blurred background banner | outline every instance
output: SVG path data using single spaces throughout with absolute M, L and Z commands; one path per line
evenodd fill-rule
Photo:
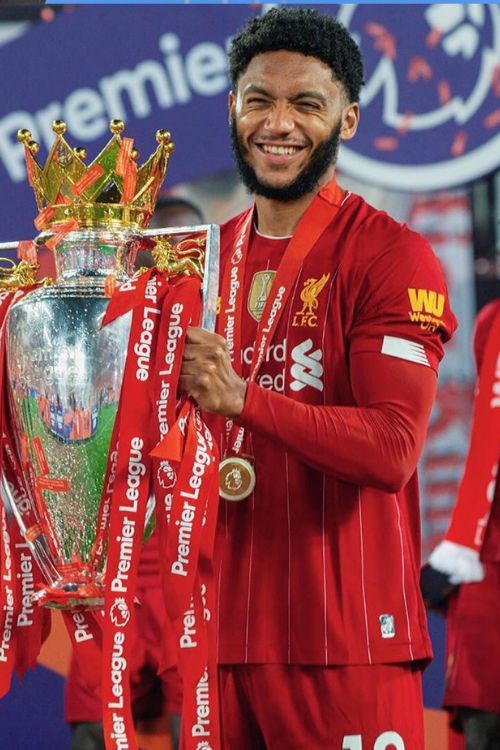
M 365 62 L 365 86 L 361 101 L 362 119 L 356 139 L 342 146 L 339 167 L 340 183 L 427 237 L 444 267 L 453 308 L 461 324 L 441 366 L 438 394 L 420 467 L 424 559 L 443 535 L 455 500 L 467 449 L 474 380 L 471 339 L 474 314 L 489 300 L 500 295 L 500 5 L 417 4 L 401 5 L 368 3 L 359 5 L 311 5 L 342 20 L 360 45 Z M 251 203 L 233 167 L 227 116 L 228 81 L 226 51 L 229 40 L 248 19 L 265 11 L 263 5 L 240 4 L 192 5 L 76 5 L 0 7 L 0 67 L 2 82 L 0 104 L 0 242 L 32 238 L 36 204 L 26 179 L 23 148 L 15 139 L 18 128 L 28 128 L 40 145 L 39 159 L 44 162 L 53 139 L 52 120 L 66 119 L 69 143 L 86 148 L 91 162 L 108 139 L 108 123 L 112 117 L 126 120 L 126 131 L 142 154 L 151 153 L 157 128 L 170 129 L 176 146 L 165 184 L 166 193 L 189 200 L 201 208 L 207 221 L 221 223 Z M 9 750 L 27 747 L 34 728 L 23 718 L 26 702 L 40 706 L 36 750 L 68 747 L 68 734 L 62 722 L 62 674 L 66 673 L 66 644 L 56 630 L 42 657 L 43 666 L 0 705 L 0 746 Z M 440 707 L 444 668 L 444 623 L 431 616 L 430 623 L 436 659 L 424 676 L 425 704 L 429 707 Z M 427 712 L 429 750 L 446 750 L 446 723 L 441 712 Z
M 15 139 L 18 128 L 27 127 L 41 146 L 40 157 L 44 158 L 52 139 L 51 122 L 59 118 L 67 121 L 69 141 L 84 147 L 92 158 L 107 139 L 109 119 L 116 118 L 126 120 L 126 134 L 135 137 L 138 150 L 148 154 L 154 144 L 154 132 L 163 126 L 172 132 L 177 151 L 167 178 L 168 185 L 197 178 L 232 166 L 225 115 L 228 86 L 225 49 L 228 37 L 255 11 L 244 7 L 226 7 L 208 6 L 201 15 L 199 9 L 179 5 L 174 7 L 148 6 L 128 6 L 122 7 L 90 6 L 57 15 L 52 22 L 32 25 L 22 35 L 0 47 L 0 68 L 4 77 L 0 107 L 0 191 L 3 214 L 1 222 L 1 240 L 31 236 L 34 203 L 25 179 L 23 148 Z
M 50 23 L 26 24 L 0 34 L 0 65 L 4 82 L 0 104 L 0 152 L 1 240 L 31 236 L 34 206 L 25 178 L 23 148 L 16 140 L 16 131 L 22 127 L 30 129 L 44 157 L 52 139 L 51 122 L 57 118 L 67 120 L 69 139 L 87 149 L 91 159 L 105 140 L 109 118 L 124 119 L 140 150 L 149 150 L 155 129 L 166 126 L 172 133 L 177 149 L 166 183 L 170 186 L 227 170 L 232 166 L 225 112 L 228 86 L 225 51 L 230 37 L 250 17 L 263 11 L 256 5 L 206 5 L 202 10 L 188 5 L 115 7 L 92 5 L 56 13 L 49 6 L 40 11 Z M 344 22 L 360 44 L 366 65 L 361 124 L 356 140 L 342 147 L 339 165 L 349 175 L 372 184 L 400 190 L 427 190 L 462 185 L 491 171 L 500 164 L 500 6 L 494 5 L 407 5 L 403 11 L 395 5 L 318 5 Z
M 458 4 L 407 5 L 404 9 L 391 5 L 348 5 L 340 6 L 337 16 L 346 26 L 360 45 L 365 65 L 365 85 L 362 96 L 363 124 L 355 140 L 342 149 L 341 163 L 344 169 L 355 176 L 392 189 L 425 190 L 461 185 L 481 176 L 500 164 L 500 5 Z

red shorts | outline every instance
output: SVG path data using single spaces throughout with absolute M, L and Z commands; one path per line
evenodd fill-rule
M 175 666 L 163 672 L 160 679 L 157 674 L 161 656 L 161 646 L 165 628 L 169 626 L 165 619 L 162 590 L 157 587 L 138 588 L 137 595 L 141 603 L 135 610 L 131 636 L 133 641 L 130 678 L 133 716 L 135 720 L 151 718 L 167 713 L 180 713 L 182 701 L 182 687 Z M 100 722 L 102 718 L 100 691 L 94 692 L 88 688 L 73 656 L 66 685 L 65 706 L 65 719 L 68 723 L 91 722 Z M 175 663 L 175 644 L 172 635 L 172 663 Z
M 451 599 L 447 614 L 447 679 L 444 700 L 444 705 L 449 708 L 462 706 L 492 712 L 500 713 L 500 563 L 486 563 L 485 567 L 486 575 L 483 582 L 462 585 L 456 596 Z
M 418 668 L 408 665 L 343 666 L 336 667 L 271 665 L 243 665 L 219 667 L 219 677 L 222 724 L 222 750 L 424 750 L 424 740 L 421 674 Z

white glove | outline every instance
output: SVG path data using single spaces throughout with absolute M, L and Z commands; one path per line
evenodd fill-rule
M 456 585 L 464 583 L 479 582 L 483 580 L 485 575 L 484 567 L 480 561 L 478 552 L 468 547 L 445 540 L 438 544 L 431 554 L 428 561 L 433 568 L 444 574 L 449 576 L 450 583 Z

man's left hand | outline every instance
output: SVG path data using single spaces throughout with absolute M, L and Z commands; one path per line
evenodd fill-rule
M 189 327 L 187 334 L 179 382 L 179 387 L 193 397 L 202 409 L 233 419 L 238 417 L 243 410 L 247 385 L 245 381 L 237 375 L 232 366 L 225 339 L 221 336 L 207 331 L 201 328 Z

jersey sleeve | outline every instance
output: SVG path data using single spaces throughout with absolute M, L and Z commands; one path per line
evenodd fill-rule
M 422 372 L 411 364 L 400 360 L 395 365 L 379 354 L 367 352 L 353 358 L 350 364 L 351 382 L 356 406 L 320 406 L 301 403 L 283 394 L 263 388 L 254 382 L 248 385 L 244 409 L 237 422 L 265 436 L 313 468 L 354 484 L 369 486 L 389 492 L 399 491 L 408 481 L 414 472 L 421 452 L 436 388 L 436 374 L 429 368 Z
M 393 358 L 404 359 L 436 370 L 443 355 L 443 345 L 454 333 L 457 323 L 450 306 L 446 281 L 440 264 L 426 240 L 417 234 L 405 228 L 384 252 L 377 255 L 366 267 L 355 303 L 352 324 L 348 337 L 351 355 L 361 352 L 378 352 Z

